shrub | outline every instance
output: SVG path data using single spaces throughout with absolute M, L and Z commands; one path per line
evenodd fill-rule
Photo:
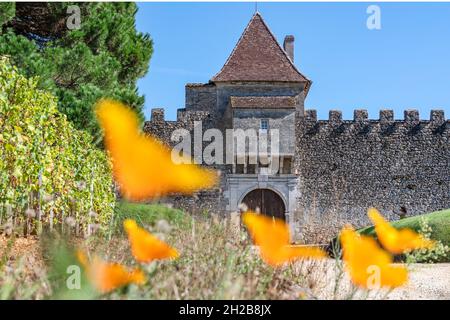
M 52 94 L 37 89 L 37 78 L 28 79 L 18 73 L 17 69 L 10 64 L 7 58 L 0 58 L 0 223 L 11 228 L 11 224 L 23 226 L 27 232 L 38 229 L 44 224 L 51 227 L 56 223 L 71 221 L 71 226 L 76 225 L 78 230 L 94 225 L 99 227 L 109 221 L 114 208 L 115 199 L 111 171 L 111 165 L 105 153 L 92 145 L 92 139 L 89 134 L 77 130 L 67 121 L 66 116 L 57 112 L 57 100 Z
M 450 248 L 446 245 L 445 245 L 440 241 L 436 239 L 435 244 L 432 248 L 428 249 L 427 248 L 415 250 L 406 254 L 406 261 L 409 263 L 431 263 L 444 261 L 448 261 L 448 256 L 450 253 Z M 433 230 L 429 225 L 428 220 L 424 217 L 422 217 L 419 222 L 420 226 L 419 233 L 426 238 L 431 239 L 432 234 Z
M 420 215 L 413 216 L 391 222 L 391 225 L 397 229 L 409 228 L 419 233 L 421 228 L 420 224 L 421 218 L 426 218 L 428 224 L 432 230 L 430 237 L 433 240 L 437 240 L 441 241 L 445 245 L 450 246 L 450 232 L 447 231 L 450 230 L 450 209 L 445 210 L 437 211 Z M 369 226 L 371 227 L 366 227 L 359 230 L 360 233 L 366 235 L 376 237 L 374 226 Z

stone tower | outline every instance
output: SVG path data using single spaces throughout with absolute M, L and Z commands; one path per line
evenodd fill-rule
M 202 121 L 203 130 L 210 128 L 217 128 L 226 136 L 226 130 L 240 131 L 253 130 L 259 134 L 269 136 L 268 144 L 271 144 L 270 133 L 278 132 L 279 148 L 275 159 L 270 154 L 257 155 L 246 147 L 245 151 L 240 153 L 233 149 L 233 164 L 228 163 L 221 166 L 214 166 L 222 171 L 222 180 L 220 188 L 216 193 L 218 206 L 210 205 L 208 209 L 225 213 L 235 212 L 243 202 L 252 209 L 290 221 L 296 202 L 297 176 L 294 171 L 295 155 L 295 128 L 296 116 L 303 116 L 304 104 L 311 82 L 298 70 L 293 61 L 294 47 L 294 38 L 291 34 L 285 38 L 283 48 L 278 42 L 259 13 L 255 13 L 251 19 L 221 70 L 206 84 L 197 83 L 186 85 L 186 98 L 185 109 L 178 109 L 178 118 L 176 122 L 164 121 L 163 110 L 153 109 L 152 120 L 146 124 L 145 130 L 162 138 L 170 144 L 174 144 L 169 139 L 171 131 L 181 127 L 194 131 L 195 121 Z M 192 208 L 203 207 L 207 202 L 204 197 L 215 199 L 204 192 L 196 205 L 191 204 Z M 277 163 L 277 167 L 274 171 L 273 163 Z M 245 135 L 243 139 L 252 139 Z
M 304 112 L 304 101 L 311 83 L 296 67 L 293 62 L 294 42 L 293 36 L 286 36 L 283 49 L 279 44 L 259 13 L 255 13 L 223 67 L 211 80 L 215 90 L 216 111 L 222 119 L 225 129 L 242 130 L 254 129 L 256 131 L 279 131 L 279 156 L 270 155 L 268 159 L 263 159 L 262 153 L 257 160 L 251 161 L 252 151 L 242 154 L 236 153 L 235 164 L 225 177 L 224 196 L 227 200 L 227 212 L 236 211 L 240 203 L 244 203 L 253 210 L 259 210 L 266 214 L 283 218 L 289 222 L 295 209 L 297 177 L 293 169 L 295 153 L 295 116 Z M 269 166 L 274 169 L 272 165 L 276 160 L 278 169 L 270 170 Z

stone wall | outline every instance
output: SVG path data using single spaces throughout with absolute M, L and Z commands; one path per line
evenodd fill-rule
M 297 146 L 295 165 L 295 169 L 299 175 L 297 215 L 300 225 L 312 217 L 327 220 L 330 214 L 337 215 L 342 222 L 349 221 L 356 225 L 365 225 L 367 221 L 366 212 L 368 207 L 373 206 L 379 209 L 391 219 L 395 219 L 406 210 L 408 216 L 450 207 L 450 120 L 445 120 L 443 111 L 432 110 L 430 120 L 421 120 L 416 110 L 404 111 L 404 121 L 394 120 L 393 110 L 381 110 L 379 120 L 368 120 L 366 110 L 355 110 L 353 121 L 344 121 L 340 111 L 330 111 L 329 121 L 318 121 L 316 110 L 307 110 L 303 115 L 297 114 L 296 130 Z
M 145 122 L 143 130 L 146 133 L 155 136 L 169 146 L 175 145 L 178 141 L 172 141 L 171 136 L 173 131 L 179 129 L 185 129 L 189 131 L 194 130 L 194 121 L 201 121 L 204 128 L 212 127 L 212 125 L 209 112 L 205 111 L 186 111 L 186 109 L 177 109 L 177 121 L 165 121 L 164 108 L 153 108 L 151 112 L 151 120 Z
M 177 113 L 177 121 L 166 121 L 164 115 L 164 109 L 160 108 L 153 108 L 151 114 L 151 120 L 145 122 L 143 130 L 145 133 L 156 137 L 168 146 L 173 146 L 177 144 L 177 141 L 172 141 L 171 136 L 173 131 L 179 129 L 187 129 L 191 134 L 191 138 L 194 128 L 194 121 L 202 121 L 203 131 L 214 127 L 214 122 L 211 118 L 209 112 L 200 110 L 193 110 L 179 109 Z M 200 214 L 206 212 L 219 214 L 223 214 L 225 206 L 229 204 L 223 197 L 223 189 L 226 183 L 225 173 L 230 170 L 224 166 L 209 167 L 218 170 L 222 175 L 218 186 L 210 190 L 205 190 L 198 192 L 192 196 L 175 195 L 160 199 L 160 202 L 172 205 L 173 207 L 184 210 L 189 213 Z M 209 143 L 204 142 L 203 147 Z M 193 154 L 193 148 L 190 153 Z
M 203 191 L 198 192 L 191 196 L 175 195 L 164 198 L 159 201 L 162 203 L 167 204 L 175 208 L 180 209 L 190 214 L 194 214 L 198 215 L 207 214 L 212 215 L 210 214 L 223 215 L 224 213 L 222 199 L 223 199 L 222 192 L 220 188 L 215 188 L 215 189 Z
M 379 119 L 370 121 L 366 110 L 355 110 L 353 120 L 343 120 L 341 112 L 332 110 L 328 120 L 317 120 L 317 113 L 313 109 L 305 112 L 297 112 L 295 118 L 295 155 L 293 172 L 298 176 L 298 184 L 295 190 L 297 196 L 295 212 L 290 216 L 291 227 L 300 235 L 303 226 L 311 219 L 325 224 L 330 222 L 332 217 L 342 225 L 348 221 L 356 226 L 362 226 L 368 223 L 366 212 L 368 207 L 374 206 L 391 219 L 398 219 L 401 214 L 414 215 L 450 207 L 450 121 L 445 119 L 443 111 L 433 110 L 430 118 L 426 120 L 420 119 L 417 110 L 404 111 L 404 120 L 395 120 L 392 110 L 381 110 Z M 230 208 L 230 198 L 226 196 L 229 186 L 226 178 L 231 172 L 230 166 L 215 166 L 221 173 L 221 184 L 212 190 L 200 192 L 192 197 L 175 196 L 163 200 L 171 203 L 176 207 L 192 212 L 212 212 L 225 215 Z M 217 119 L 212 117 L 208 111 L 179 109 L 177 121 L 165 121 L 163 109 L 152 109 L 152 121 L 147 121 L 143 131 L 157 136 L 170 146 L 176 144 L 169 139 L 173 130 L 183 128 L 192 132 L 195 121 L 202 121 L 203 130 L 217 126 Z M 210 143 L 205 141 L 203 146 Z
M 295 137 L 293 133 L 295 132 L 295 109 L 283 109 L 235 109 L 233 113 L 233 128 L 245 130 L 252 129 L 258 132 L 260 128 L 260 123 L 263 118 L 268 120 L 270 130 L 278 129 L 279 137 L 279 153 L 293 155 L 295 151 Z M 268 149 L 270 151 L 271 140 L 270 133 L 267 137 Z
M 195 83 L 191 84 L 187 84 L 185 87 L 185 105 L 188 110 L 199 110 L 212 112 L 215 109 L 217 97 L 216 94 L 216 86 L 213 84 L 198 84 Z

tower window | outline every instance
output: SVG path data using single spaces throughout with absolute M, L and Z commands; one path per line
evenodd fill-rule
M 269 123 L 267 119 L 262 119 L 260 123 L 260 129 L 263 130 L 268 130 L 269 128 Z
M 283 164 L 283 168 L 282 173 L 285 174 L 291 174 L 292 169 L 292 158 L 290 157 L 284 157 L 282 158 Z

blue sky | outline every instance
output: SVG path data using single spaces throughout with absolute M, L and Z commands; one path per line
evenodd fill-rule
M 437 108 L 445 110 L 446 117 L 450 119 L 450 3 L 377 3 L 381 9 L 381 30 L 369 30 L 366 26 L 367 15 L 366 10 L 371 3 L 258 3 L 258 9 L 280 43 L 286 34 L 293 34 L 295 38 L 295 63 L 302 73 L 312 80 L 313 84 L 306 101 L 306 108 L 317 109 L 319 119 L 327 119 L 329 109 L 341 109 L 345 119 L 352 119 L 354 109 L 362 108 L 368 109 L 370 118 L 377 119 L 380 108 L 394 109 L 395 118 L 403 119 L 403 110 L 412 108 L 419 109 L 421 119 L 428 119 L 430 110 Z M 184 84 L 191 82 L 207 82 L 224 64 L 254 12 L 254 3 L 138 3 L 137 30 L 150 34 L 154 42 L 154 54 L 151 60 L 148 74 L 138 82 L 140 92 L 146 96 L 145 113 L 148 119 L 152 107 L 162 107 L 166 108 L 166 119 L 175 120 L 176 109 L 184 107 Z

